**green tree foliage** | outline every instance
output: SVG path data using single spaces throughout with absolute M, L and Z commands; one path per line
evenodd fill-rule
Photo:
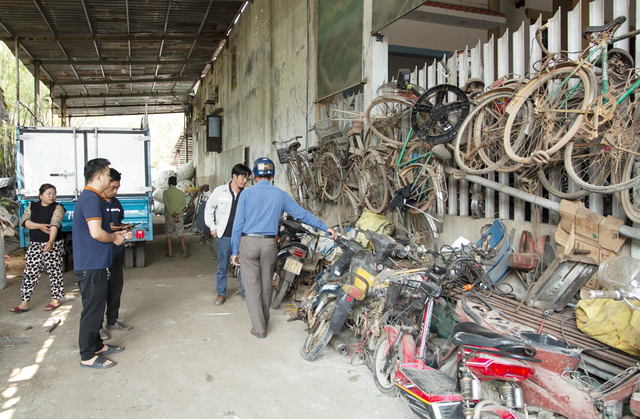
M 19 74 L 19 99 L 21 104 L 18 114 L 17 105 L 18 91 L 16 81 L 16 60 L 14 54 L 4 43 L 0 43 L 0 87 L 3 92 L 5 105 L 9 115 L 10 122 L 2 121 L 0 145 L 0 177 L 16 177 L 16 143 L 15 139 L 16 127 L 22 125 L 35 125 L 34 104 L 34 78 L 30 71 L 20 61 Z M 41 124 L 52 126 L 51 103 L 49 99 L 49 89 L 40 82 L 40 99 L 39 104 L 40 108 L 38 118 Z M 59 126 L 60 124 L 59 118 L 53 118 L 53 124 Z

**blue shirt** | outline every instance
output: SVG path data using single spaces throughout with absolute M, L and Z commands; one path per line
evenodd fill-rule
M 117 198 L 113 197 L 110 201 L 105 200 L 106 209 L 108 216 L 109 222 L 115 226 L 121 225 L 124 218 L 124 210 L 120 202 Z M 118 246 L 114 246 L 114 253 L 113 258 L 116 259 L 123 256 L 124 252 L 124 245 Z
M 74 210 L 72 226 L 73 259 L 74 263 L 74 270 L 79 271 L 86 270 L 105 269 L 111 267 L 113 256 L 113 244 L 101 242 L 93 238 L 90 233 L 88 226 L 88 222 L 92 220 L 101 220 L 102 229 L 111 234 L 108 215 L 102 195 L 92 188 L 85 186 L 76 203 Z
M 280 217 L 284 211 L 292 216 L 313 227 L 324 231 L 328 230 L 328 226 L 298 204 L 293 199 L 289 194 L 274 186 L 266 179 L 260 181 L 252 187 L 244 189 L 239 199 L 234 221 L 232 237 L 232 255 L 239 255 L 239 246 L 242 233 L 247 234 L 254 234 L 277 235 Z

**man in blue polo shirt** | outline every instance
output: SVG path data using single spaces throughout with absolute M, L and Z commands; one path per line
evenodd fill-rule
M 280 218 L 283 211 L 313 227 L 330 233 L 334 240 L 338 233 L 296 203 L 290 195 L 271 184 L 275 171 L 274 162 L 267 158 L 258 158 L 254 164 L 253 172 L 256 184 L 246 190 L 240 195 L 235 216 L 232 235 L 232 262 L 242 270 L 246 301 L 253 328 L 250 333 L 260 339 L 265 338 L 270 315 L 269 311 L 272 293 L 272 278 L 277 258 L 278 247 L 276 239 Z
M 81 313 L 79 329 L 79 343 L 82 367 L 100 369 L 112 367 L 115 363 L 101 356 L 121 352 L 124 348 L 117 346 L 105 345 L 99 334 L 103 319 L 108 289 L 109 268 L 112 264 L 114 243 L 117 247 L 124 243 L 126 233 L 122 231 L 112 233 L 102 193 L 110 184 L 109 160 L 98 158 L 87 162 L 84 169 L 86 186 L 77 201 L 74 209 L 72 231 L 74 268 L 76 279 L 82 298 L 83 309 Z

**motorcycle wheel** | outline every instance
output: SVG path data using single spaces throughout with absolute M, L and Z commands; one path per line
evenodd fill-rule
M 284 269 L 284 258 L 282 263 L 277 266 L 275 270 L 274 275 L 272 282 L 273 284 L 272 298 L 271 309 L 278 309 L 286 293 L 288 288 L 288 284 L 285 279 L 286 273 Z
M 389 350 L 389 344 L 386 331 L 381 334 L 378 345 L 374 353 L 373 365 L 374 381 L 380 392 L 388 396 L 393 397 L 398 396 L 399 390 L 394 382 L 394 378 L 399 366 L 403 361 L 403 356 L 400 345 L 395 350 L 396 354 L 392 355 L 391 364 L 388 372 L 381 371 L 385 363 L 387 354 Z
M 311 329 L 310 329 L 300 352 L 303 359 L 307 361 L 313 361 L 318 357 L 320 353 L 329 343 L 334 334 L 329 330 L 330 322 L 336 307 L 336 301 L 331 301 L 321 310 L 316 321 L 316 325 Z

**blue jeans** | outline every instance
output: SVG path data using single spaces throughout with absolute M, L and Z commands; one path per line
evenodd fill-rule
M 217 238 L 218 250 L 218 265 L 216 277 L 216 282 L 217 294 L 227 297 L 227 271 L 232 252 L 231 243 L 231 237 L 224 237 L 220 238 Z M 244 287 L 241 278 L 241 274 L 239 271 L 238 276 L 240 284 L 240 294 L 244 297 Z

